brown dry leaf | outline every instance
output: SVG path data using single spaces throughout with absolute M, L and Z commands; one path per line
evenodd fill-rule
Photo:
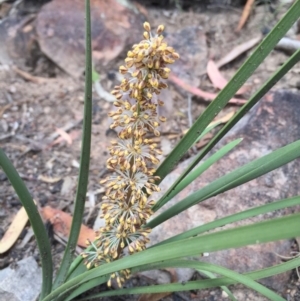
M 170 275 L 171 277 L 171 283 L 177 282 L 178 281 L 177 272 L 176 274 L 176 269 L 174 268 L 167 268 L 163 270 L 167 271 Z
M 171 294 L 173 292 L 166 292 L 162 293 L 158 293 L 148 294 L 144 294 L 139 297 L 138 301 L 158 301 L 167 296 Z M 171 283 L 174 283 L 178 281 L 176 271 L 174 268 L 163 269 L 172 275 L 171 276 Z
M 39 210 L 41 214 L 44 219 L 50 222 L 53 226 L 54 233 L 63 238 L 66 240 L 68 239 L 71 227 L 72 220 L 72 216 L 69 214 L 62 211 L 58 209 L 53 208 L 49 206 L 44 207 Z M 84 225 L 81 226 L 81 227 L 79 236 L 77 244 L 82 247 L 86 247 L 86 240 L 88 239 L 92 241 L 94 241 L 96 236 L 95 231 Z
M 234 50 L 231 51 L 216 63 L 216 64 L 219 68 L 225 65 L 235 59 L 243 53 L 252 48 L 260 42 L 262 38 L 262 36 L 259 36 L 237 46 L 232 49 Z
M 13 103 L 12 103 L 5 105 L 0 108 L 0 118 L 2 118 L 2 116 L 5 112 L 6 110 L 13 106 Z
M 210 123 L 209 126 L 211 126 L 217 123 L 225 123 L 227 122 L 234 116 L 235 112 L 236 111 L 232 111 L 222 117 L 215 120 Z
M 214 61 L 210 60 L 209 59 L 207 66 L 207 72 L 208 76 L 213 84 L 215 88 L 222 89 L 228 84 L 228 82 L 223 76 L 220 72 L 218 67 Z M 236 95 L 244 94 L 249 88 L 249 86 L 242 86 L 236 93 Z
M 149 294 L 151 293 L 144 294 L 139 297 L 138 301 L 158 301 L 167 296 L 171 294 L 171 292 L 167 292 L 165 293 L 157 293 Z
M 210 142 L 213 137 L 214 136 L 210 133 L 209 133 L 204 136 L 206 137 L 203 137 L 200 141 L 196 143 L 196 148 L 199 149 L 203 148 L 205 146 Z
M 232 111 L 222 117 L 215 120 L 211 122 L 208 126 L 208 127 L 213 125 L 217 123 L 225 123 L 227 122 L 234 116 L 235 112 L 236 111 Z M 189 130 L 189 128 L 185 130 L 184 129 L 183 134 L 186 134 Z
M 23 230 L 28 221 L 28 216 L 23 206 L 18 212 L 14 218 L 11 224 L 6 232 L 0 242 L 0 254 L 2 254 L 9 250 L 13 245 L 16 241 Z
M 210 101 L 215 99 L 217 95 L 218 94 L 207 92 L 206 92 L 198 88 L 192 86 L 188 84 L 173 74 L 172 73 L 169 77 L 169 81 L 170 80 L 186 91 L 196 96 L 198 96 L 204 99 L 204 100 L 208 100 Z M 242 105 L 246 103 L 247 101 L 248 100 L 242 99 L 232 98 L 229 102 L 229 103 L 238 105 Z
M 244 7 L 241 17 L 239 21 L 239 23 L 236 29 L 236 32 L 239 32 L 245 24 L 251 12 L 253 5 L 255 1 L 256 0 L 247 0 L 247 2 Z
M 57 182 L 61 180 L 63 178 L 59 177 L 50 177 L 42 175 L 39 175 L 38 177 L 38 181 L 39 180 L 43 182 L 52 184 Z

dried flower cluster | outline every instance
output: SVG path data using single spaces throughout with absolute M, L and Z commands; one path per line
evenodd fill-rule
M 168 77 L 170 70 L 166 65 L 174 63 L 180 56 L 164 42 L 161 34 L 165 28 L 161 24 L 157 29 L 157 34 L 152 36 L 149 22 L 144 22 L 144 39 L 138 44 L 133 45 L 132 50 L 128 52 L 125 65 L 120 67 L 120 72 L 124 77 L 120 85 L 115 87 L 112 93 L 116 98 L 114 104 L 117 110 L 108 114 L 114 120 L 110 128 L 118 130 L 118 141 L 113 141 L 109 150 L 111 156 L 107 162 L 107 168 L 113 171 L 113 175 L 100 182 L 106 185 L 107 189 L 101 208 L 101 217 L 105 218 L 106 225 L 99 229 L 96 241 L 91 244 L 92 250 L 82 254 L 88 268 L 112 261 L 123 256 L 125 246 L 131 254 L 145 249 L 150 230 L 142 227 L 152 214 L 152 208 L 155 202 L 149 198 L 153 192 L 159 191 L 159 187 L 155 183 L 159 178 L 154 176 L 155 168 L 159 162 L 157 157 L 161 152 L 154 141 L 149 136 L 153 135 L 160 136 L 158 129 L 160 122 L 164 122 L 166 118 L 157 116 L 157 107 L 163 105 L 163 101 L 159 99 L 160 90 L 167 87 L 165 81 Z M 124 270 L 112 275 L 108 283 L 110 286 L 112 278 L 116 278 L 119 285 L 129 276 L 129 270 Z

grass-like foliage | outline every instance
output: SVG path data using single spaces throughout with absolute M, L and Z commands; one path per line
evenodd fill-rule
M 111 284 L 115 279 L 121 288 L 89 296 L 89 299 L 116 295 L 167 292 L 220 287 L 225 290 L 231 299 L 236 300 L 226 286 L 237 283 L 243 284 L 272 300 L 284 300 L 282 297 L 257 282 L 261 278 L 268 277 L 294 268 L 300 265 L 300 258 L 296 258 L 280 265 L 242 275 L 223 267 L 198 261 L 184 259 L 202 253 L 285 239 L 289 239 L 299 235 L 300 223 L 300 214 L 296 214 L 209 233 L 207 231 L 241 220 L 280 209 L 300 205 L 300 196 L 278 201 L 237 213 L 195 228 L 165 240 L 147 249 L 148 235 L 153 228 L 175 215 L 198 203 L 243 184 L 284 165 L 300 156 L 300 140 L 280 148 L 221 177 L 172 206 L 152 220 L 151 215 L 162 207 L 182 190 L 229 152 L 239 143 L 240 139 L 230 142 L 197 165 L 213 148 L 217 143 L 300 59 L 300 50 L 294 53 L 261 87 L 215 136 L 157 202 L 153 201 L 151 197 L 152 192 L 159 191 L 159 184 L 200 137 L 209 130 L 209 124 L 253 73 L 300 16 L 300 0 L 296 0 L 290 9 L 259 45 L 226 86 L 195 122 L 188 132 L 160 165 L 157 156 L 161 153 L 156 144 L 148 136 L 149 132 L 159 137 L 158 127 L 160 122 L 166 122 L 165 118 L 157 116 L 157 107 L 164 104 L 159 98 L 159 91 L 167 87 L 166 80 L 170 71 L 169 66 L 180 56 L 165 43 L 162 35 L 164 28 L 161 24 L 154 35 L 149 23 L 144 23 L 144 38 L 129 51 L 124 65 L 119 68 L 125 79 L 111 92 L 116 98 L 115 104 L 116 110 L 109 115 L 114 119 L 112 127 L 118 131 L 118 140 L 112 142 L 110 149 L 111 158 L 106 163 L 112 174 L 102 182 L 107 188 L 102 204 L 101 213 L 106 225 L 99 230 L 99 234 L 81 255 L 74 259 L 74 252 L 82 220 L 88 180 L 92 117 L 91 110 L 92 76 L 90 8 L 89 0 L 86 1 L 86 73 L 83 133 L 80 167 L 72 228 L 61 265 L 54 281 L 50 245 L 45 229 L 34 202 L 22 180 L 4 152 L 0 149 L 0 164 L 19 197 L 29 216 L 41 255 L 43 278 L 40 300 L 47 301 L 71 300 L 92 288 L 104 283 Z M 193 268 L 207 276 L 207 280 L 186 282 L 184 286 L 179 283 L 122 289 L 124 281 L 136 272 L 167 267 L 180 267 Z

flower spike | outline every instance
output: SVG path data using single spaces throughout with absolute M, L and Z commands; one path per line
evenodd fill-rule
M 163 105 L 163 101 L 159 99 L 160 90 L 167 88 L 166 80 L 169 76 L 170 70 L 167 66 L 180 57 L 173 48 L 168 46 L 161 34 L 164 30 L 164 25 L 159 25 L 155 35 L 152 35 L 150 23 L 144 22 L 143 40 L 138 44 L 133 45 L 132 50 L 128 51 L 124 66 L 119 67 L 119 71 L 124 77 L 120 85 L 115 87 L 112 93 L 116 98 L 114 104 L 116 110 L 107 114 L 114 120 L 110 127 L 118 131 L 118 141 L 112 141 L 109 150 L 111 156 L 107 161 L 107 167 L 114 173 L 99 183 L 106 185 L 106 192 L 101 207 L 101 216 L 105 221 L 105 226 L 100 228 L 95 242 L 87 242 L 92 246 L 92 250 L 82 254 L 88 268 L 112 261 L 125 256 L 124 249 L 128 249 L 129 254 L 144 250 L 149 240 L 148 236 L 151 230 L 143 227 L 153 213 L 151 209 L 155 203 L 154 199 L 149 201 L 149 196 L 161 189 L 154 183 L 159 179 L 154 175 L 156 167 L 160 162 L 157 156 L 162 154 L 156 144 L 147 136 L 151 135 L 160 136 L 159 127 L 161 122 L 166 122 L 166 117 L 158 116 L 157 107 Z M 112 274 L 108 282 L 109 287 L 114 279 L 120 287 L 130 274 L 130 270 L 123 270 Z

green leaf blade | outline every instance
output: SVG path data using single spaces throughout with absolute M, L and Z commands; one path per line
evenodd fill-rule
M 42 299 L 51 292 L 52 284 L 53 265 L 51 251 L 51 247 L 45 227 L 35 204 L 26 186 L 16 170 L 13 165 L 0 147 L 0 166 L 3 170 L 13 187 L 26 211 L 27 214 L 34 232 L 35 238 L 36 238 L 40 255 L 42 267 L 42 288 L 40 296 L 40 300 Z
M 167 203 L 170 200 L 186 187 L 191 183 L 203 173 L 212 165 L 223 157 L 243 140 L 241 138 L 233 141 L 227 144 L 211 156 L 198 167 L 187 175 L 175 188 L 171 187 L 164 195 L 159 201 L 160 205 L 160 207 Z M 155 210 L 155 205 L 153 209 Z
M 297 141 L 276 150 L 271 153 L 253 161 L 216 180 L 210 184 L 188 196 L 188 197 L 166 210 L 147 224 L 148 227 L 153 228 L 170 218 L 189 208 L 194 205 L 211 197 L 217 195 L 265 174 L 299 157 L 300 157 L 300 140 Z
M 102 276 L 124 269 L 138 267 L 148 264 L 154 264 L 165 260 L 169 260 L 197 255 L 206 252 L 212 252 L 225 249 L 241 247 L 247 245 L 261 243 L 283 239 L 289 239 L 299 235 L 300 221 L 300 214 L 296 214 L 288 216 L 246 226 L 238 227 L 234 229 L 230 229 L 174 242 L 149 249 L 101 266 L 89 271 L 66 282 L 42 300 L 49 301 L 77 285 Z M 228 285 L 223 283 L 220 285 Z
M 197 138 L 205 129 L 213 119 L 222 109 L 252 74 L 267 56 L 274 48 L 278 42 L 297 20 L 300 15 L 300 1 L 296 1 L 281 20 L 277 23 L 271 32 L 266 36 L 253 53 L 241 67 L 222 91 L 217 96 L 213 102 L 209 105 L 205 111 L 196 121 L 185 136 L 182 139 L 165 160 L 159 167 L 156 173 L 162 180 L 172 169 L 179 161 L 186 152 L 192 145 Z
M 94 295 L 88 297 L 91 299 L 103 297 L 130 294 L 146 294 L 167 292 L 184 291 L 194 290 L 201 289 L 206 289 L 220 286 L 225 285 L 229 285 L 234 284 L 239 282 L 234 280 L 227 277 L 222 277 L 211 280 L 204 280 L 190 281 L 186 283 L 176 283 L 157 285 L 142 287 L 137 287 L 104 292 Z M 281 264 L 272 267 L 243 274 L 254 280 L 260 279 L 273 276 L 287 271 L 295 268 L 300 265 L 300 257 Z M 173 267 L 174 268 L 193 268 L 200 269 L 203 267 L 202 262 L 195 261 L 189 260 L 172 260 L 154 265 L 152 267 L 148 267 L 148 269 L 161 269 Z M 134 272 L 146 270 L 148 266 L 145 266 L 140 269 Z
M 83 131 L 80 165 L 77 190 L 75 200 L 75 204 L 71 228 L 70 234 L 61 264 L 54 283 L 52 287 L 56 288 L 66 280 L 69 268 L 72 262 L 76 247 L 81 226 L 85 203 L 88 182 L 90 158 L 91 140 L 92 114 L 92 66 L 91 43 L 91 27 L 90 4 L 90 0 L 85 0 L 86 28 L 86 59 L 85 82 L 85 95 L 84 108 Z
M 294 206 L 300 205 L 300 196 L 296 196 L 288 199 L 285 199 L 250 209 L 228 216 L 194 228 L 172 237 L 161 242 L 153 246 L 152 247 L 167 243 L 176 241 L 192 237 L 203 233 L 229 224 L 252 217 L 262 214 L 271 212 L 277 210 Z

